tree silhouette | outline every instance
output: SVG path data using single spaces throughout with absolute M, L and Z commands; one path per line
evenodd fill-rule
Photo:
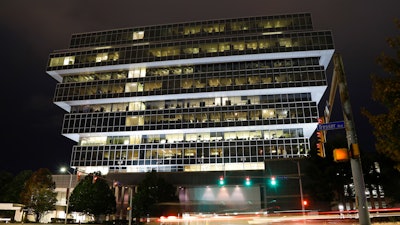
M 136 222 L 139 222 L 140 218 L 146 216 L 147 214 L 159 216 L 161 213 L 166 212 L 168 207 L 166 203 L 178 203 L 178 198 L 176 195 L 176 188 L 172 185 L 167 182 L 159 176 L 157 172 L 153 171 L 147 173 L 145 178 L 138 186 L 138 190 L 133 199 L 133 210 L 132 208 L 133 215 L 136 219 Z
M 9 202 L 7 199 L 8 195 L 7 190 L 7 185 L 12 182 L 13 178 L 13 174 L 9 173 L 11 172 L 4 171 L 0 171 L 0 202 Z
M 330 203 L 329 208 L 336 205 L 347 202 L 352 202 L 354 199 L 353 191 L 347 190 L 344 187 L 349 187 L 352 182 L 350 163 L 336 163 L 333 159 L 333 148 L 341 148 L 347 146 L 346 140 L 343 135 L 336 134 L 336 135 L 329 137 L 327 142 L 325 144 L 326 158 L 320 158 L 315 151 L 311 151 L 311 157 L 303 170 L 305 174 L 304 185 L 305 192 L 315 201 L 320 202 Z
M 26 183 L 23 190 L 20 195 L 21 199 L 21 203 L 25 205 L 27 209 L 33 210 L 36 215 L 36 222 L 39 222 L 44 213 L 47 211 L 55 209 L 55 204 L 58 200 L 56 198 L 57 194 L 55 191 L 55 183 L 52 178 L 52 174 L 50 172 L 47 168 L 41 168 L 36 171 L 31 176 Z
M 11 180 L 7 183 L 1 185 L 1 189 L 0 194 L 2 197 L 0 198 L 0 202 L 15 203 L 20 203 L 20 195 L 24 188 L 25 184 L 30 177 L 31 177 L 33 172 L 29 170 L 24 170 L 19 173 L 15 176 L 13 176 Z
M 400 171 L 400 89 L 400 36 L 395 36 L 397 37 L 388 38 L 387 43 L 391 49 L 395 52 L 394 56 L 383 53 L 377 58 L 377 62 L 383 69 L 386 74 L 384 76 L 380 76 L 373 74 L 371 75 L 372 83 L 372 99 L 382 105 L 384 109 L 383 112 L 375 115 L 366 109 L 363 109 L 363 113 L 369 120 L 374 129 L 373 133 L 376 139 L 376 143 L 375 145 L 377 152 L 384 155 L 395 162 L 395 168 Z M 394 20 L 399 30 L 400 28 L 400 20 Z
M 116 200 L 114 194 L 109 185 L 100 172 L 95 172 L 97 173 L 90 174 L 84 177 L 78 184 L 74 189 L 70 197 L 69 204 L 71 211 L 82 212 L 92 214 L 95 216 L 96 221 L 99 221 L 101 215 L 112 214 L 116 212 Z

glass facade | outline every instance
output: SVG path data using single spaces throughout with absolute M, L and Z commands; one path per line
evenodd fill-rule
M 255 33 L 273 33 L 298 30 L 311 30 L 312 26 L 311 15 L 306 13 L 304 14 L 299 14 L 283 15 L 242 18 L 225 19 L 209 21 L 203 21 L 173 24 L 150 26 L 106 31 L 75 34 L 71 37 L 70 48 L 96 47 L 101 46 L 124 45 L 138 43 L 173 40 L 174 39 L 188 39 L 214 36 L 234 36 L 245 35 Z
M 323 65 L 320 67 L 318 58 L 309 58 L 263 61 L 254 61 L 218 64 L 174 66 L 172 67 L 139 68 L 134 70 L 114 72 L 68 75 L 64 77 L 65 83 L 61 83 L 57 85 L 56 90 L 55 101 L 67 101 L 89 99 L 148 96 L 160 94 L 164 95 L 169 94 L 199 93 L 208 92 L 240 90 L 259 90 L 275 88 L 294 87 L 308 87 L 326 85 L 326 79 Z
M 254 54 L 281 53 L 297 51 L 318 51 L 322 50 L 333 49 L 333 41 L 331 31 L 323 31 L 317 32 L 311 31 L 307 32 L 286 33 L 269 35 L 259 34 L 254 34 L 251 36 L 226 36 L 222 37 L 205 39 L 173 40 L 163 42 L 147 43 L 122 47 L 118 46 L 112 46 L 100 49 L 91 49 L 73 50 L 65 52 L 54 53 L 50 55 L 48 70 L 60 70 L 125 64 L 130 64 L 150 62 L 155 62 L 165 60 L 177 60 L 192 59 L 210 57 L 235 56 L 249 54 Z
M 318 104 L 327 86 L 325 71 L 334 50 L 331 31 L 313 31 L 310 14 L 284 15 L 229 19 L 172 24 L 114 30 L 76 34 L 72 35 L 69 49 L 56 51 L 50 54 L 47 66 L 47 73 L 58 80 L 53 102 L 66 110 L 62 130 L 63 135 L 77 142 L 72 151 L 71 166 L 87 172 L 100 171 L 105 174 L 109 172 L 145 172 L 153 170 L 170 172 L 264 170 L 264 161 L 270 159 L 307 158 L 310 148 L 309 139 L 316 127 L 318 115 Z

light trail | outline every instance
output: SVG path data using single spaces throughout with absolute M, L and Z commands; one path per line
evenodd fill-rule
M 180 217 L 174 216 L 160 217 L 156 222 L 161 225 L 204 225 L 225 225 L 246 224 L 255 225 L 260 224 L 283 223 L 287 224 L 308 223 L 316 223 L 323 222 L 324 224 L 328 221 L 336 223 L 349 224 L 357 223 L 358 219 L 358 214 L 356 210 L 344 211 L 328 211 L 324 212 L 308 211 L 304 215 L 296 209 L 292 211 L 282 211 L 268 214 L 264 214 L 259 212 L 243 212 L 219 214 L 184 214 Z M 396 217 L 400 217 L 400 208 L 389 208 L 387 209 L 377 209 L 369 210 L 370 218 Z

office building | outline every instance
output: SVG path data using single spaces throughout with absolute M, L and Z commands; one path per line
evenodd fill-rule
M 147 26 L 73 34 L 69 48 L 55 51 L 50 54 L 46 72 L 58 81 L 53 102 L 65 111 L 61 134 L 77 143 L 72 148 L 70 166 L 86 173 L 98 171 L 109 176 L 134 177 L 149 171 L 158 171 L 176 184 L 188 187 L 182 196 L 190 202 L 198 188 L 217 183 L 217 178 L 221 175 L 230 181 L 232 193 L 237 185 L 242 186 L 242 176 L 267 177 L 280 174 L 280 168 L 290 167 L 309 156 L 310 146 L 309 138 L 314 133 L 319 115 L 318 105 L 327 87 L 326 70 L 334 51 L 334 47 L 331 30 L 313 30 L 311 15 L 307 13 L 224 19 Z M 259 191 L 254 192 L 254 187 L 248 189 L 241 201 L 246 202 L 246 198 L 259 202 L 255 208 L 264 207 L 268 194 L 259 181 Z M 298 180 L 294 179 L 296 185 L 291 189 L 296 191 L 295 198 L 299 197 Z M 218 201 L 219 197 L 213 194 L 209 201 Z M 296 170 L 281 175 L 300 172 Z

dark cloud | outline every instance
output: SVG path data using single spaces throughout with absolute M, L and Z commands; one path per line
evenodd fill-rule
M 376 57 L 383 51 L 390 51 L 384 39 L 399 33 L 392 21 L 399 15 L 400 1 L 396 0 L 379 1 L 343 0 L 332 1 L 298 0 L 267 1 L 263 0 L 223 0 L 213 1 L 209 0 L 195 1 L 180 0 L 160 1 L 151 0 L 143 1 L 122 0 L 114 1 L 99 0 L 65 1 L 43 0 L 39 1 L 21 0 L 0 0 L 0 31 L 2 46 L 0 57 L 1 76 L 0 93 L 2 105 L 1 115 L 3 128 L 3 154 L 7 153 L 7 157 L 0 157 L 0 168 L 15 172 L 25 169 L 36 169 L 42 167 L 54 169 L 63 164 L 68 164 L 73 143 L 61 135 L 62 117 L 64 112 L 51 102 L 56 83 L 45 71 L 49 53 L 55 50 L 68 48 L 70 35 L 74 33 L 138 26 L 200 20 L 307 12 L 312 13 L 314 28 L 333 31 L 336 48 L 343 56 L 357 128 L 361 148 L 373 150 L 373 139 L 368 121 L 360 113 L 362 106 L 374 110 L 380 107 L 370 99 L 371 84 L 368 76 L 373 73 L 382 74 L 382 70 L 375 63 Z M 334 112 L 337 119 L 341 120 L 340 108 Z M 329 69 L 328 76 L 333 73 Z

